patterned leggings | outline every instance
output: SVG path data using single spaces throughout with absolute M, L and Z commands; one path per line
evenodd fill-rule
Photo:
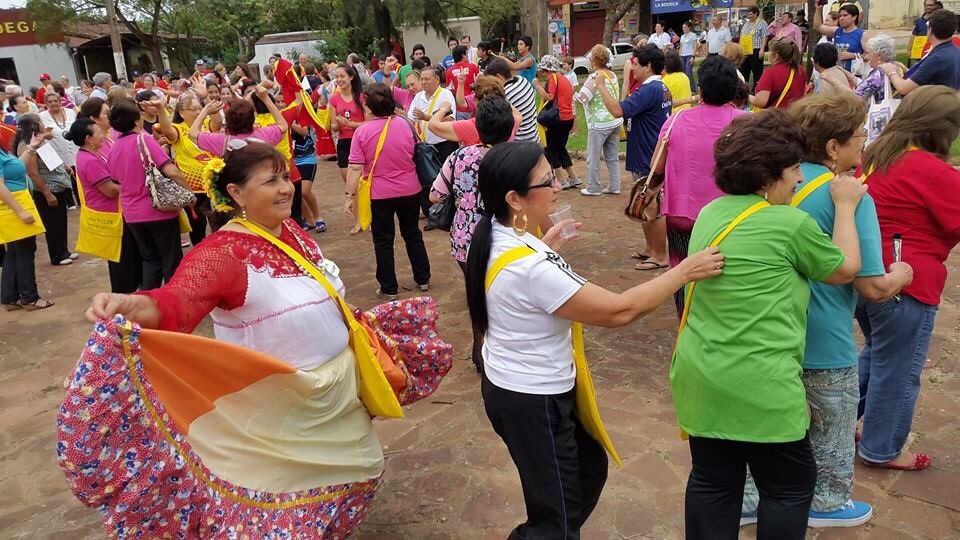
M 855 453 L 855 434 L 859 393 L 858 368 L 854 366 L 849 368 L 829 369 L 812 369 L 803 371 L 803 379 L 808 403 L 811 409 L 811 420 L 809 434 L 817 466 L 817 480 L 811 510 L 818 512 L 831 512 L 839 509 L 852 497 Z M 742 506 L 744 512 L 756 511 L 759 499 L 758 491 L 748 470 Z

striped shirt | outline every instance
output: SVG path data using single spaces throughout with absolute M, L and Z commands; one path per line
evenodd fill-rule
M 532 84 L 522 77 L 515 76 L 504 84 L 505 95 L 508 102 L 520 112 L 522 119 L 515 137 L 515 141 L 534 141 L 538 140 L 536 125 L 536 92 Z

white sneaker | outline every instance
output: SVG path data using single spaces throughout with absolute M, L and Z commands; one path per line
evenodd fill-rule
M 76 260 L 79 258 L 79 254 L 77 253 L 71 253 L 68 258 L 72 260 Z
M 570 188 L 574 188 L 579 186 L 583 184 L 582 180 L 580 178 L 576 177 L 577 178 L 568 178 L 567 183 L 567 187 Z
M 389 301 L 395 301 L 399 298 L 397 294 L 389 294 L 382 292 L 382 290 L 378 288 L 376 291 L 376 295 L 382 299 Z
M 597 192 L 591 191 L 587 188 L 585 188 L 580 190 L 581 194 L 585 196 L 602 196 L 604 192 Z
M 73 260 L 69 258 L 65 259 L 64 259 L 57 263 L 57 265 L 64 266 L 73 264 Z
M 604 188 L 601 193 L 606 194 L 618 195 L 622 192 L 619 190 L 611 190 L 608 188 Z

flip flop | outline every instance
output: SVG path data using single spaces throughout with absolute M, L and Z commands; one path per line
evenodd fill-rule
M 18 302 L 14 303 L 4 303 L 3 306 L 4 310 L 10 312 L 8 311 L 13 311 L 21 309 L 23 309 L 23 306 Z
M 21 304 L 22 308 L 26 311 L 34 311 L 48 308 L 54 306 L 56 303 L 41 298 L 31 303 Z
M 669 264 L 660 264 L 649 260 L 645 260 L 636 265 L 635 269 L 639 271 L 647 271 L 663 269 L 669 267 Z
M 928 467 L 932 464 L 932 460 L 927 454 L 921 453 L 917 453 L 913 463 L 908 465 L 895 465 L 890 462 L 878 463 L 869 461 L 862 458 L 861 459 L 864 465 L 874 468 L 880 468 L 904 471 L 917 471 L 922 470 Z
M 636 259 L 642 261 L 644 261 L 650 258 L 650 256 L 642 253 L 640 252 L 636 252 L 630 255 L 631 259 Z

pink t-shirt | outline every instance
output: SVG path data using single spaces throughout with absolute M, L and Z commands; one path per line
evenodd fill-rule
M 356 95 L 350 102 L 346 101 L 339 92 L 331 96 L 329 102 L 329 106 L 334 110 L 334 114 L 342 116 L 353 122 L 364 122 L 364 113 L 362 104 Z M 355 129 L 344 126 L 340 126 L 339 131 L 339 137 L 342 139 L 348 139 L 354 137 Z
M 413 93 L 408 90 L 397 87 L 393 87 L 393 95 L 396 105 L 404 110 L 408 110 L 416 94 Z
M 661 139 L 670 125 L 675 123 L 668 141 L 662 213 L 667 216 L 682 217 L 695 221 L 703 207 L 723 194 L 716 185 L 714 177 L 715 164 L 713 148 L 723 129 L 737 116 L 748 113 L 728 105 L 720 106 L 704 104 L 676 114 L 665 122 L 660 133 Z
M 238 139 L 243 140 L 252 139 L 256 139 L 272 146 L 276 146 L 283 138 L 285 134 L 277 125 L 272 125 L 260 128 L 255 128 L 253 132 L 233 135 L 229 135 L 222 133 L 218 133 L 202 132 L 198 134 L 197 143 L 198 148 L 213 155 L 220 156 L 224 155 L 228 140 Z
M 120 196 L 123 215 L 126 223 L 136 223 L 177 219 L 178 211 L 162 212 L 152 208 L 151 198 L 145 183 L 146 178 L 145 165 L 140 157 L 138 149 L 139 133 L 128 133 L 120 136 L 111 150 L 108 159 L 108 169 L 111 177 L 120 184 Z M 152 136 L 146 134 L 142 139 L 148 152 L 158 169 L 170 162 L 170 158 Z
M 371 199 L 384 199 L 407 196 L 419 193 L 421 188 L 413 160 L 414 144 L 413 130 L 402 117 L 393 116 L 387 131 L 387 135 L 374 171 L 371 183 Z M 379 117 L 362 124 L 353 134 L 349 159 L 349 164 L 363 164 L 363 176 L 368 175 L 373 162 L 380 135 L 388 119 Z
M 99 150 L 99 154 L 106 158 L 109 156 L 110 151 L 115 143 L 120 137 L 120 133 L 112 128 L 109 129 L 106 135 L 103 139 Z
M 100 155 L 80 148 L 76 157 L 76 172 L 83 191 L 85 205 L 94 211 L 109 212 L 116 212 L 118 208 L 118 202 L 116 198 L 110 198 L 103 194 L 98 187 L 102 183 L 112 181 L 106 159 Z

